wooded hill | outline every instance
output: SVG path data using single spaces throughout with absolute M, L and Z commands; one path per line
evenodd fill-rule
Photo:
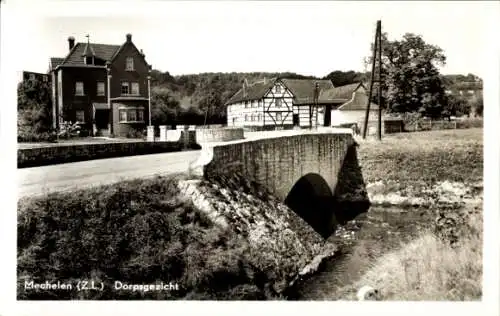
M 152 70 L 152 116 L 153 124 L 172 124 L 188 121 L 192 124 L 225 124 L 225 102 L 242 87 L 242 83 L 245 79 L 250 83 L 267 78 L 267 79 L 279 77 L 297 79 L 330 79 L 335 87 L 362 81 L 368 84 L 370 79 L 370 73 L 366 72 L 346 71 L 334 71 L 323 77 L 307 76 L 290 72 L 282 73 L 262 72 L 240 73 L 206 73 L 172 76 L 167 71 L 163 73 L 157 70 Z M 439 75 L 445 87 L 453 90 L 460 89 L 482 89 L 482 81 L 477 82 L 477 76 L 471 74 L 467 75 Z
M 243 73 L 205 73 L 188 75 L 172 76 L 167 72 L 163 73 L 157 70 L 152 70 L 152 120 L 158 123 L 162 122 L 183 121 L 189 117 L 189 121 L 195 120 L 197 124 L 210 123 L 225 123 L 225 102 L 241 88 L 245 79 L 250 83 L 260 80 L 280 77 L 295 79 L 330 79 L 336 87 L 347 84 L 366 80 L 366 74 L 353 71 L 344 72 L 340 71 L 335 71 L 322 78 L 288 72 L 282 73 L 261 72 Z

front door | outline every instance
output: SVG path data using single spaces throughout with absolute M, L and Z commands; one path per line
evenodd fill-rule
M 103 134 L 105 134 L 102 132 L 109 132 L 108 128 L 109 120 L 109 109 L 96 109 L 95 114 L 95 122 L 96 128 L 98 133 Z

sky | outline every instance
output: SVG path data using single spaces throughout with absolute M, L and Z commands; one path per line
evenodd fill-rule
M 16 20 L 26 39 L 17 45 L 34 47 L 19 65 L 24 70 L 43 72 L 47 70 L 49 57 L 64 57 L 68 52 L 68 36 L 74 36 L 77 42 L 86 42 L 85 34 L 89 34 L 91 42 L 121 45 L 125 41 L 125 33 L 131 33 L 133 41 L 139 49 L 143 49 L 147 60 L 156 69 L 169 72 L 174 75 L 208 72 L 249 72 L 253 71 L 282 72 L 289 71 L 305 75 L 324 76 L 335 70 L 365 71 L 364 58 L 370 54 L 370 44 L 373 40 L 377 20 L 381 19 L 383 31 L 388 33 L 390 39 L 400 39 L 403 34 L 409 32 L 422 35 L 426 42 L 442 47 L 447 57 L 447 65 L 440 70 L 446 74 L 481 74 L 484 64 L 481 51 L 487 39 L 484 35 L 485 21 L 482 17 L 491 12 L 494 1 L 482 3 L 461 1 L 399 2 L 341 2 L 337 1 L 307 2 L 230 1 L 222 2 L 160 2 L 146 1 L 98 2 L 92 6 L 87 4 L 73 5 L 61 1 L 53 2 L 49 8 L 27 1 L 33 5 L 22 7 Z

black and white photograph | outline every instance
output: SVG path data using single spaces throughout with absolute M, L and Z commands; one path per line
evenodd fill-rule
M 2 1 L 2 91 L 10 94 L 1 108 L 3 141 L 13 145 L 3 167 L 13 170 L 2 179 L 2 192 L 12 200 L 4 209 L 14 259 L 9 294 L 16 305 L 30 301 L 59 303 L 70 302 L 77 310 L 80 302 L 121 301 L 160 302 L 264 302 L 294 310 L 292 303 L 329 303 L 321 309 L 348 314 L 360 306 L 377 315 L 377 307 L 396 302 L 466 303 L 481 316 L 498 313 L 498 250 L 498 123 L 498 61 L 486 61 L 489 55 L 499 58 L 495 19 L 500 17 L 497 1 L 396 1 L 392 2 L 334 1 L 6 1 Z M 209 305 L 215 315 L 220 305 Z M 398 315 L 414 308 L 403 307 Z M 204 306 L 197 313 L 209 312 Z

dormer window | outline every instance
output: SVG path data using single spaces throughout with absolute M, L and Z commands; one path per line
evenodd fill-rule
M 94 63 L 94 57 L 92 56 L 85 56 L 84 59 L 86 65 L 93 65 Z
M 128 71 L 133 71 L 134 69 L 134 61 L 132 57 L 127 57 L 126 60 L 126 68 L 124 68 Z

